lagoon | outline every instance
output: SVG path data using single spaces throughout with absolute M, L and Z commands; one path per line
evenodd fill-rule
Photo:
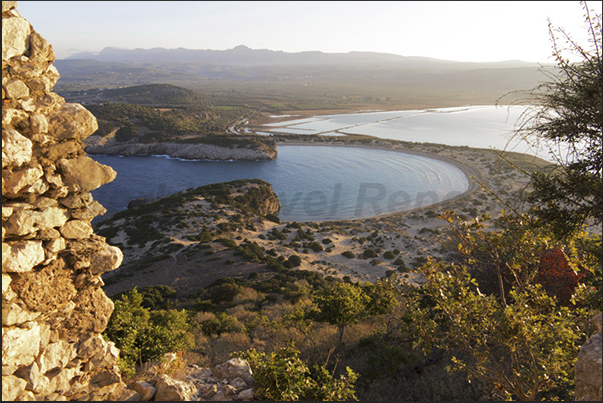
M 379 138 L 424 143 L 433 143 L 476 148 L 495 149 L 526 153 L 548 159 L 548 154 L 542 150 L 538 150 L 528 146 L 525 142 L 511 139 L 513 131 L 517 128 L 517 124 L 527 107 L 523 106 L 501 106 L 488 105 L 482 106 L 457 107 L 433 109 L 358 113 L 350 114 L 324 115 L 263 125 L 263 134 L 296 134 L 337 136 L 350 135 L 367 135 Z
M 270 161 L 235 161 L 227 162 L 183 160 L 152 156 L 134 156 L 126 157 L 102 155 L 90 155 L 99 162 L 112 167 L 117 171 L 117 179 L 93 191 L 93 196 L 111 213 L 126 209 L 129 201 L 136 198 L 150 198 L 166 196 L 189 188 L 239 179 L 261 179 L 271 183 L 281 203 L 280 219 L 284 221 L 325 221 L 363 218 L 407 210 L 440 202 L 466 192 L 470 184 L 464 172 L 451 163 L 437 159 L 399 151 L 350 147 L 280 145 L 278 151 L 278 158 Z

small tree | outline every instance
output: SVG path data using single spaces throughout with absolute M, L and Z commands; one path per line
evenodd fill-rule
M 547 172 L 533 172 L 531 179 L 533 190 L 528 199 L 534 206 L 532 212 L 561 237 L 572 232 L 590 221 L 600 225 L 603 212 L 602 193 L 603 139 L 602 128 L 603 110 L 602 106 L 603 70 L 601 55 L 601 15 L 592 13 L 583 1 L 587 31 L 590 38 L 589 49 L 575 42 L 563 28 L 554 27 L 549 21 L 549 31 L 553 46 L 553 55 L 558 63 L 554 69 L 542 69 L 550 80 L 532 90 L 526 102 L 529 106 L 522 116 L 516 135 L 535 147 L 545 146 L 556 163 L 555 168 Z M 578 62 L 569 59 L 569 54 L 578 57 Z
M 327 322 L 333 325 L 337 326 L 339 335 L 338 346 L 340 346 L 343 340 L 344 330 L 348 326 L 356 323 L 367 315 L 366 308 L 370 300 L 369 296 L 364 292 L 363 288 L 358 285 L 347 283 L 337 283 L 329 287 L 321 290 L 314 296 L 313 301 L 318 309 L 312 316 L 313 319 L 320 322 Z
M 315 295 L 313 301 L 318 310 L 311 313 L 311 318 L 317 321 L 329 323 L 338 327 L 338 348 L 342 343 L 345 328 L 367 317 L 387 314 L 391 312 L 397 301 L 395 288 L 389 283 L 381 281 L 374 284 L 368 283 L 364 285 L 347 283 L 337 283 L 321 290 Z

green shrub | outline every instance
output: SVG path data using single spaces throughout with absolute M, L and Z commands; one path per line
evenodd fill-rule
M 268 220 L 278 224 L 280 221 L 279 217 L 273 214 L 268 214 L 264 217 Z
M 393 259 L 397 256 L 392 252 L 390 251 L 386 251 L 383 255 L 384 258 L 387 259 Z
M 309 243 L 308 246 L 311 249 L 315 252 L 320 252 L 324 250 L 323 246 L 317 242 L 314 241 L 314 242 Z
M 350 251 L 345 251 L 341 253 L 341 255 L 349 259 L 351 259 L 355 257 L 354 253 Z
M 378 254 L 374 251 L 376 250 L 370 249 L 366 249 L 365 251 L 364 249 L 363 256 L 366 258 L 374 258 L 378 256 Z
M 136 288 L 122 295 L 120 300 L 115 301 L 113 313 L 103 334 L 107 340 L 112 341 L 120 351 L 119 365 L 123 373 L 132 375 L 137 364 L 158 359 L 166 353 L 171 352 L 183 352 L 194 347 L 194 337 L 190 332 L 191 328 L 185 311 L 168 310 L 152 311 L 142 306 L 143 297 Z
M 298 357 L 299 351 L 292 345 L 268 354 L 251 349 L 244 352 L 235 353 L 236 357 L 246 359 L 249 363 L 253 372 L 255 382 L 254 387 L 256 397 L 260 400 L 289 401 L 318 401 L 355 400 L 354 382 L 359 378 L 350 368 L 346 367 L 347 376 L 341 375 L 339 379 L 334 379 L 324 366 L 315 365 L 311 371 L 306 364 Z

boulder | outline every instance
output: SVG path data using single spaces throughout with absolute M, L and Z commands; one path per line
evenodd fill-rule
M 7 60 L 16 56 L 23 55 L 27 50 L 29 46 L 29 38 L 31 31 L 29 22 L 20 16 L 15 11 L 13 15 L 7 18 L 2 18 L 2 60 Z
M 86 156 L 82 156 L 74 159 L 62 159 L 58 161 L 57 165 L 63 176 L 63 182 L 70 192 L 88 192 L 97 188 L 115 179 L 116 173 L 111 167 L 103 165 Z
M 97 121 L 93 114 L 80 104 L 68 103 L 64 103 L 61 108 L 49 116 L 48 120 L 49 132 L 53 133 L 56 139 L 60 141 L 68 139 L 77 139 L 82 140 L 94 133 L 98 128 Z
M 35 266 L 44 261 L 45 255 L 41 241 L 18 241 L 20 242 L 2 243 L 2 267 L 4 272 L 21 273 L 31 271 Z
M 139 395 L 142 401 L 150 401 L 156 395 L 157 389 L 152 385 L 144 381 L 138 381 L 134 383 L 133 388 Z
M 587 341 L 581 348 L 575 364 L 575 390 L 574 399 L 577 401 L 600 401 L 603 399 L 602 392 L 602 363 L 603 353 L 601 329 L 601 312 L 592 319 L 596 329 L 596 333 L 590 337 Z
M 9 167 L 18 167 L 31 161 L 32 157 L 32 142 L 17 131 L 12 129 L 3 130 L 2 131 L 2 168 Z
M 34 322 L 29 322 L 21 327 L 12 327 L 3 329 L 2 340 L 2 365 L 29 366 L 39 354 L 40 342 L 40 326 Z
M 167 375 L 163 374 L 158 377 L 156 387 L 155 401 L 191 401 L 196 399 L 197 391 L 196 387 L 192 384 L 188 382 L 178 381 L 173 379 Z
M 239 378 L 243 379 L 249 386 L 253 383 L 252 372 L 250 367 L 246 360 L 239 358 L 233 358 L 222 364 L 216 366 L 213 372 L 215 377 L 221 379 L 225 378 L 230 379 Z

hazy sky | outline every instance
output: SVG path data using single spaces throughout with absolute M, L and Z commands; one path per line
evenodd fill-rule
M 64 58 L 77 51 L 97 52 L 108 46 L 131 49 L 152 47 L 226 50 L 242 44 L 254 49 L 281 50 L 287 52 L 314 51 L 332 52 L 371 51 L 463 61 L 487 61 L 518 60 L 540 62 L 553 62 L 547 24 L 548 17 L 554 25 L 563 27 L 579 40 L 585 40 L 583 10 L 579 1 L 471 1 L 467 2 L 393 1 L 314 1 L 308 2 L 286 1 L 115 1 L 18 1 L 18 9 L 34 28 L 53 45 L 58 59 Z M 601 2 L 590 1 L 588 6 L 601 14 Z

